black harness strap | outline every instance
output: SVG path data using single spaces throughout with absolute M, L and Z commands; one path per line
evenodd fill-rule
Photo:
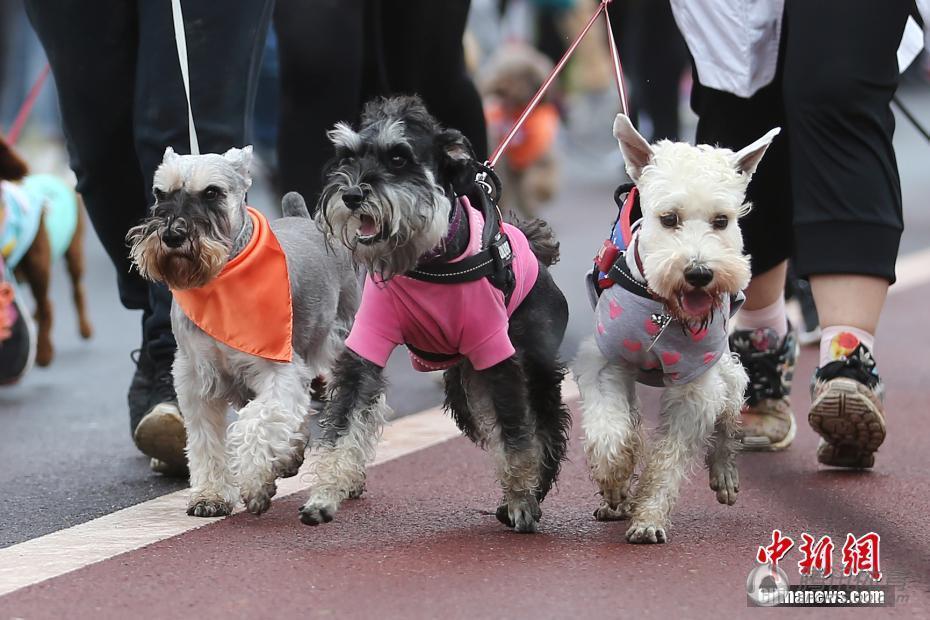
M 480 251 L 474 255 L 454 263 L 432 263 L 418 266 L 404 275 L 410 278 L 438 284 L 453 284 L 476 281 L 486 277 L 494 287 L 504 292 L 505 304 L 508 303 L 515 287 L 515 278 L 512 267 L 513 255 L 509 240 L 503 230 L 500 213 L 491 193 L 491 188 L 489 184 L 475 182 L 465 193 L 471 204 L 481 212 L 484 218 Z M 487 167 L 481 171 L 492 178 L 499 196 L 500 185 L 495 174 Z M 486 185 L 488 189 L 484 189 L 481 185 Z

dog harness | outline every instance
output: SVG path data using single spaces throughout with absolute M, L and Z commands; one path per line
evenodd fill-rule
M 187 317 L 201 329 L 216 340 L 234 349 L 273 361 L 289 363 L 292 359 L 292 342 L 293 312 L 290 282 L 286 257 L 266 218 L 255 209 L 247 207 L 253 226 L 252 236 L 243 251 L 230 260 L 218 276 L 202 287 L 172 291 L 175 301 Z
M 465 253 L 436 270 L 400 275 L 386 281 L 376 280 L 373 273 L 366 279 L 360 306 L 346 344 L 350 350 L 383 368 L 394 348 L 402 344 L 408 347 L 413 367 L 424 372 L 449 368 L 465 357 L 478 370 L 487 369 L 516 353 L 508 335 L 509 318 L 529 293 L 537 279 L 539 266 L 526 238 L 520 230 L 508 224 L 502 224 L 503 238 L 509 242 L 512 280 L 511 292 L 505 302 L 505 291 L 492 281 L 487 261 L 493 261 L 484 240 L 488 229 L 483 213 L 474 207 L 467 196 L 460 196 L 458 200 L 469 225 L 469 243 Z M 457 275 L 453 280 L 443 280 L 441 273 L 462 274 L 460 267 L 476 257 L 486 257 L 475 264 L 477 277 Z
M 638 191 L 632 184 L 620 186 L 614 195 L 620 211 L 618 217 L 596 259 L 593 270 L 588 273 L 587 286 L 595 312 L 596 342 L 603 355 L 609 360 L 622 362 L 639 370 L 637 382 L 656 387 L 686 384 L 699 378 L 725 355 L 729 354 L 728 321 L 744 302 L 742 293 L 736 296 L 722 295 L 713 311 L 710 322 L 701 328 L 685 325 L 668 315 L 664 301 L 656 297 L 645 284 L 633 276 L 627 263 L 627 253 L 632 252 L 642 273 L 637 250 L 636 230 L 639 222 L 630 224 L 631 214 L 639 214 Z

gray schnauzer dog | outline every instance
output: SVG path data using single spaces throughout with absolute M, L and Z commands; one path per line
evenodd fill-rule
M 284 217 L 270 223 L 245 205 L 250 184 L 251 147 L 215 154 L 179 156 L 169 148 L 153 179 L 156 202 L 148 219 L 128 233 L 132 259 L 144 277 L 167 284 L 175 294 L 171 317 L 178 348 L 172 372 L 186 429 L 191 488 L 187 514 L 206 517 L 229 514 L 240 496 L 249 511 L 258 515 L 269 508 L 277 477 L 293 476 L 301 465 L 309 436 L 310 382 L 317 375 L 327 376 L 341 350 L 359 302 L 358 280 L 348 251 L 329 248 L 298 193 L 287 194 L 283 202 Z M 184 300 L 205 290 L 211 290 L 207 311 L 222 305 L 238 324 L 259 324 L 255 334 L 282 333 L 287 356 L 276 359 L 215 336 L 199 315 L 193 321 Z M 265 313 L 260 314 L 262 291 L 243 286 L 241 280 L 219 292 L 213 288 L 235 267 L 238 276 L 259 284 L 279 275 L 277 290 L 290 298 L 290 324 L 285 310 L 283 325 L 278 325 Z M 268 274 L 264 263 L 243 261 L 262 239 L 287 269 Z M 226 415 L 230 404 L 239 411 L 237 419 L 227 428 Z
M 561 399 L 561 384 L 565 371 L 557 356 L 567 321 L 567 302 L 546 269 L 557 260 L 558 246 L 548 226 L 539 219 L 514 226 L 498 223 L 496 208 L 485 208 L 483 217 L 473 205 L 489 200 L 475 181 L 479 168 L 469 143 L 459 131 L 442 128 L 415 96 L 373 100 L 365 107 L 358 131 L 340 122 L 329 134 L 337 154 L 328 168 L 316 218 L 335 246 L 344 245 L 369 272 L 360 309 L 343 353 L 335 365 L 330 397 L 321 416 L 323 435 L 320 452 L 312 467 L 311 495 L 300 510 L 302 522 L 313 525 L 331 521 L 343 499 L 358 497 L 364 489 L 366 464 L 372 460 L 385 415 L 383 366 L 392 349 L 401 343 L 406 345 L 418 370 L 445 370 L 445 405 L 464 434 L 493 454 L 504 498 L 497 509 L 497 519 L 520 532 L 535 532 L 541 515 L 539 505 L 555 481 L 566 449 L 570 416 Z M 485 222 L 506 233 L 513 251 L 514 290 L 504 293 L 485 276 L 453 284 L 422 280 L 428 270 L 449 272 L 485 253 L 469 254 L 482 241 Z M 466 341 L 499 320 L 495 337 L 501 348 L 485 355 Z

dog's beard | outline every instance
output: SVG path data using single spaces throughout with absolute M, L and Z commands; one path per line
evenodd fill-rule
M 142 276 L 149 280 L 164 283 L 173 290 L 181 290 L 200 287 L 208 283 L 220 273 L 228 261 L 230 240 L 194 234 L 179 248 L 170 248 L 163 243 L 160 233 L 163 223 L 160 219 L 151 219 L 130 230 L 127 237 L 130 243 L 130 256 Z
M 664 300 L 668 313 L 684 326 L 693 329 L 702 329 L 708 326 L 717 312 L 722 310 L 722 305 L 725 297 L 735 295 L 747 285 L 749 277 L 749 268 L 748 259 L 737 252 L 728 253 L 719 260 L 707 265 L 714 271 L 714 278 L 709 286 L 702 288 L 695 288 L 686 282 L 683 275 L 685 267 L 690 260 L 689 255 L 679 255 L 673 251 L 659 251 L 643 257 L 644 266 L 648 276 L 648 285 L 653 292 Z
M 349 248 L 355 260 L 384 280 L 413 269 L 422 255 L 438 246 L 442 241 L 448 229 L 451 204 L 442 189 L 430 179 L 430 185 L 399 184 L 377 187 L 364 183 L 360 185 L 367 195 L 362 205 L 353 210 L 346 207 L 342 199 L 342 193 L 349 180 L 344 173 L 335 173 L 339 178 L 324 189 L 318 220 L 326 234 Z

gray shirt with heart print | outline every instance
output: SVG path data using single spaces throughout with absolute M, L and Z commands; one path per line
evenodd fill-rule
M 663 303 L 636 294 L 618 285 L 613 285 L 602 292 L 596 305 L 596 341 L 602 353 L 611 361 L 621 361 L 638 369 L 640 383 L 656 387 L 685 384 L 694 381 L 720 360 L 721 356 L 729 354 L 728 335 L 728 320 L 742 303 L 742 298 L 737 298 L 731 306 L 730 296 L 725 296 L 706 329 L 695 331 L 672 319 L 649 351 L 650 345 L 662 327 L 653 320 L 653 315 L 661 316 L 665 312 Z

